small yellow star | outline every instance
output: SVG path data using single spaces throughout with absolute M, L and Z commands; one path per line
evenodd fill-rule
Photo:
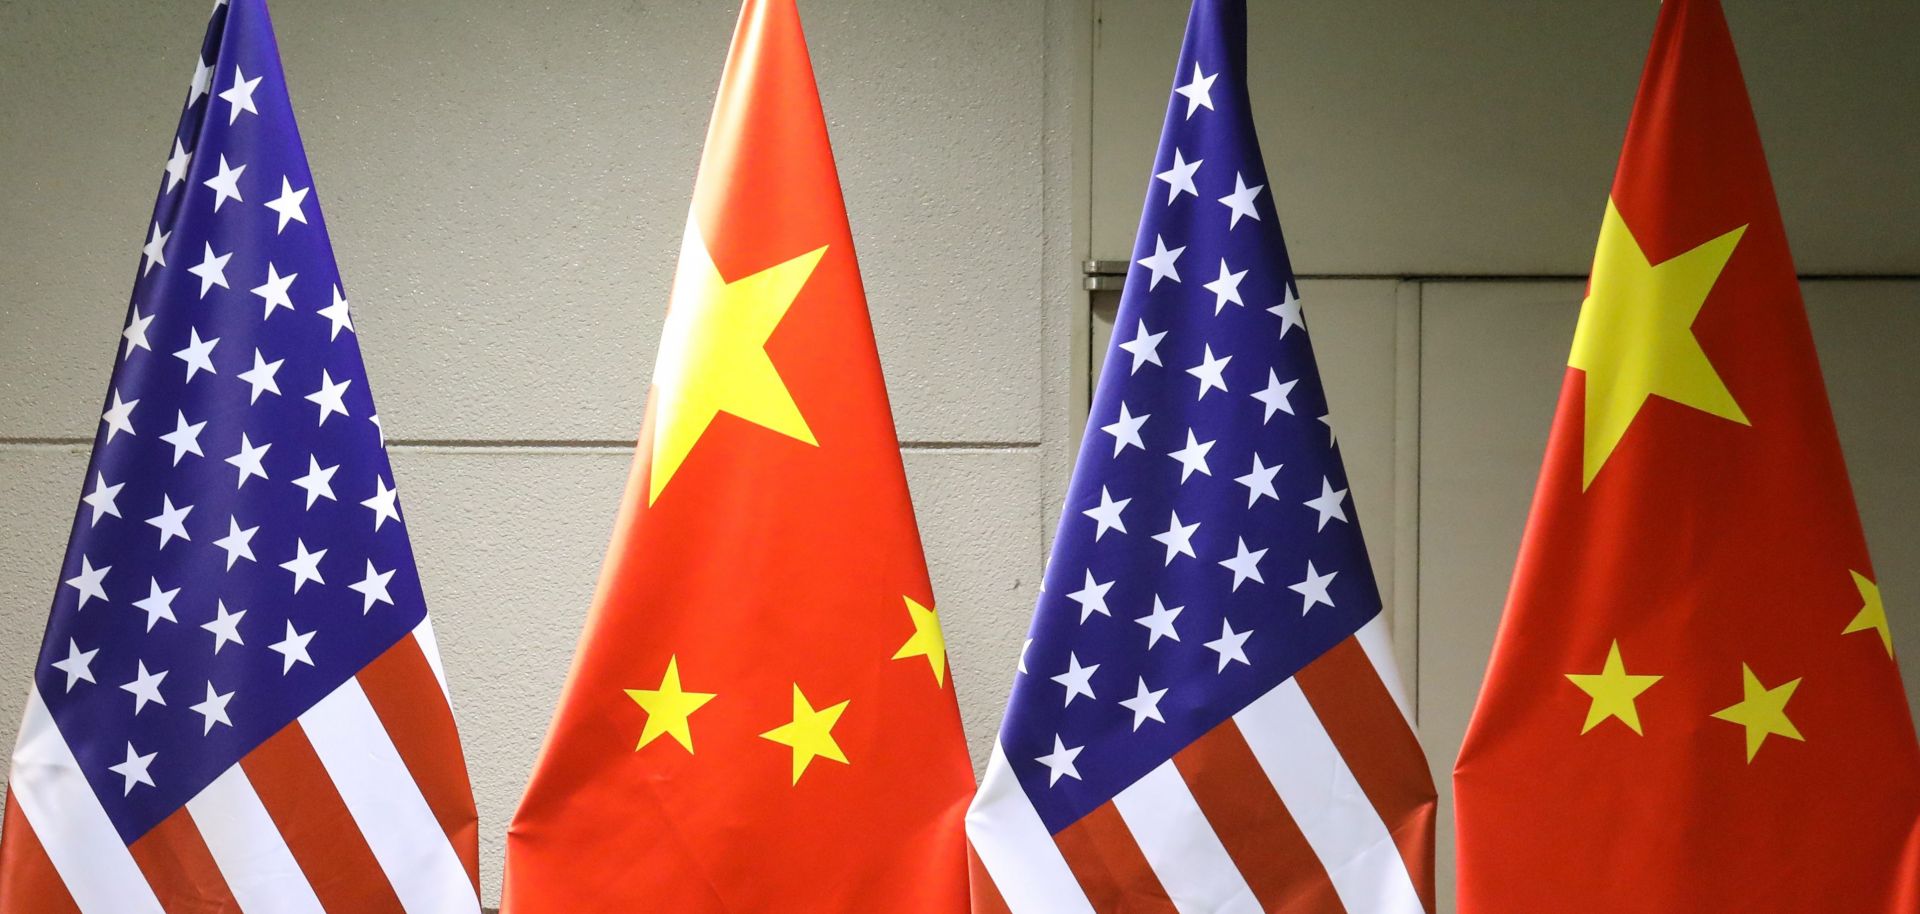
M 1843 635 L 1869 630 L 1877 631 L 1890 658 L 1894 655 L 1893 646 L 1889 625 L 1881 595 L 1876 583 L 1857 572 L 1850 572 L 1864 604 L 1844 630 Z
M 793 722 L 759 735 L 765 739 L 788 746 L 792 749 L 792 783 L 796 784 L 814 757 L 823 757 L 846 764 L 848 760 L 830 732 L 851 702 L 843 701 L 836 705 L 819 710 L 813 708 L 796 683 L 793 688 Z
M 1778 735 L 1800 741 L 1805 741 L 1795 726 L 1787 717 L 1784 709 L 1803 679 L 1796 679 L 1771 689 L 1766 688 L 1747 665 L 1742 664 L 1744 699 L 1739 703 L 1712 714 L 1714 718 L 1741 725 L 1746 729 L 1747 760 L 1750 764 L 1768 735 Z
M 1617 718 L 1637 734 L 1643 734 L 1635 699 L 1663 677 L 1656 675 L 1633 675 L 1626 672 L 1617 639 L 1612 643 L 1601 674 L 1565 674 L 1567 679 L 1591 697 L 1592 701 L 1581 732 L 1583 735 L 1608 718 Z
M 910 597 L 903 598 L 915 630 L 913 634 L 891 659 L 898 660 L 921 656 L 927 657 L 937 684 L 943 687 L 947 661 L 943 634 L 937 615 L 937 610 L 922 606 Z
M 690 715 L 715 697 L 714 693 L 687 692 L 683 690 L 677 668 L 677 655 L 670 658 L 659 689 L 653 690 L 627 689 L 625 693 L 647 713 L 647 719 L 635 751 L 639 751 L 664 733 L 670 735 L 690 753 L 694 752 L 689 723 Z
M 1750 423 L 1692 333 L 1692 324 L 1745 231 L 1744 225 L 1656 265 L 1651 263 L 1610 198 L 1605 212 L 1587 297 L 1580 312 L 1569 365 L 1585 373 L 1583 489 L 1590 485 L 1650 396 L 1654 395 L 1745 425 Z
M 765 347 L 827 250 L 824 246 L 729 283 L 719 272 L 696 225 L 690 220 L 683 238 L 682 249 L 654 373 L 654 434 L 651 452 L 649 504 L 654 503 L 718 414 L 724 412 L 812 446 L 818 443 Z

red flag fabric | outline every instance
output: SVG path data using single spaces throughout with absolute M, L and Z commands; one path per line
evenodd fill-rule
M 509 831 L 503 909 L 510 914 L 592 911 L 964 911 L 968 903 L 962 817 L 974 787 L 944 649 L 817 90 L 793 0 L 748 0 L 742 11 L 707 136 L 636 458 L 593 605 L 546 744 Z
M 1455 773 L 1461 912 L 1914 912 L 1920 904 L 1920 759 L 1876 581 L 1858 520 L 1780 217 L 1728 28 L 1716 0 L 1669 0 L 1663 6 L 1604 220 L 1544 465 L 1491 665 Z

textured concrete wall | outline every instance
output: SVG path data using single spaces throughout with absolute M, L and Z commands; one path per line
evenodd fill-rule
M 1274 191 L 1297 268 L 1309 273 L 1377 275 L 1584 275 L 1659 6 L 1658 0 L 1516 2 L 1512 0 L 1249 0 L 1249 82 L 1270 171 L 1290 178 Z M 1907 0 L 1861 0 L 1839 5 L 1780 0 L 1723 0 L 1801 271 L 1818 274 L 1913 274 L 1920 265 L 1920 186 L 1910 165 L 1920 144 L 1920 120 L 1910 114 L 1920 90 L 1910 50 L 1920 35 L 1920 5 Z M 1187 4 L 1178 0 L 1096 0 L 1092 103 L 1096 141 L 1090 161 L 1091 242 L 1097 257 L 1128 251 L 1171 73 L 1164 64 L 1176 55 Z
M 486 897 L 496 898 L 504 828 L 546 727 L 595 579 L 637 429 L 697 158 L 737 5 L 613 0 L 377 2 L 275 3 L 287 78 L 355 314 L 452 688 L 481 809 Z M 924 0 L 802 4 L 910 474 L 975 753 L 982 760 L 1008 686 L 1039 572 L 1051 490 L 1042 466 L 1059 467 L 1067 433 L 1064 328 L 1044 318 L 1043 245 L 1058 229 L 1042 219 L 1046 9 L 1030 0 L 953 3 Z M 205 21 L 205 1 L 0 3 L 0 483 L 0 745 L 10 746 L 97 418 L 147 214 Z

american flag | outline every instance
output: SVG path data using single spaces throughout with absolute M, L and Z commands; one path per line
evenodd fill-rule
M 475 811 L 433 636 L 354 328 L 296 126 L 264 0 L 234 0 L 213 10 L 140 254 L 129 312 L 11 766 L 0 868 L 0 907 L 14 911 L 477 912 Z
M 983 911 L 1432 912 L 1433 786 L 1400 695 L 1390 645 L 1253 127 L 1245 82 L 1245 9 L 1241 0 L 1197 0 L 1190 19 L 1115 330 L 1005 720 L 967 826 L 984 875 L 976 908 Z

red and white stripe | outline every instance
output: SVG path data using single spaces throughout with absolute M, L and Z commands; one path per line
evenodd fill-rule
M 431 631 L 425 624 L 229 769 L 182 808 L 129 846 L 123 843 L 98 802 L 40 696 L 32 692 L 14 753 L 0 849 L 0 911 L 130 914 L 231 911 L 247 914 L 312 914 L 316 912 L 472 914 L 479 911 L 475 809 Z
M 1432 867 L 1435 792 L 1398 683 L 1383 619 L 1376 620 L 1104 804 L 1058 833 L 1049 834 L 997 745 L 966 823 L 975 861 L 975 914 L 1060 914 L 1094 912 L 1430 914 L 1434 911 Z

